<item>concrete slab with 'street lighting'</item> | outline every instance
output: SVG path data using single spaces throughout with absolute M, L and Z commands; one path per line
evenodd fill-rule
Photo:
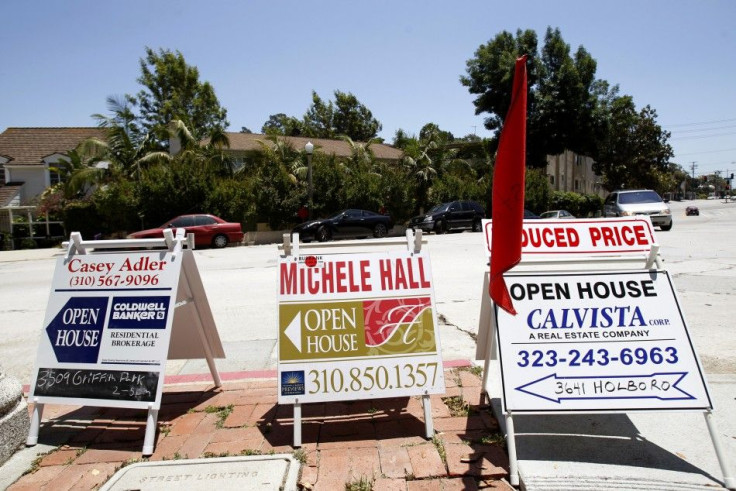
M 141 491 L 150 490 L 162 491 L 187 489 L 187 491 L 209 491 L 213 489 L 220 491 L 241 491 L 245 489 L 274 490 L 282 490 L 289 491 L 296 490 L 300 464 L 289 454 L 275 454 L 253 456 L 214 458 L 137 463 L 121 469 L 102 487 L 100 491 L 116 491 L 136 489 Z

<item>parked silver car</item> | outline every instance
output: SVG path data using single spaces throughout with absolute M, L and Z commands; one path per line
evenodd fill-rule
M 552 211 L 547 211 L 540 214 L 540 218 L 545 219 L 575 219 L 576 217 L 572 214 L 566 210 L 550 210 Z
M 604 217 L 615 217 L 641 215 L 646 215 L 650 217 L 653 226 L 658 226 L 661 230 L 666 231 L 670 230 L 673 224 L 671 212 L 669 207 L 661 197 L 654 190 L 622 190 L 613 192 L 604 200 Z

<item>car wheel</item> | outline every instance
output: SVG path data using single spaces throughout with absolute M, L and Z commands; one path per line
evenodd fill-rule
M 218 248 L 222 248 L 226 247 L 228 243 L 228 239 L 226 235 L 218 234 L 213 238 L 212 243 L 213 247 Z
M 481 221 L 479 220 L 474 220 L 472 226 L 472 231 L 475 232 L 480 232 L 481 230 Z
M 660 228 L 663 231 L 668 231 L 672 229 L 673 223 L 671 222 L 667 225 L 661 225 Z
M 384 224 L 380 223 L 375 226 L 373 233 L 374 238 L 382 238 L 386 236 L 387 232 L 387 228 Z
M 315 238 L 320 242 L 324 242 L 330 240 L 330 234 L 329 230 L 325 227 L 323 226 L 318 229 L 315 234 Z
M 440 234 L 444 234 L 448 232 L 448 226 L 447 221 L 443 219 L 435 224 L 435 233 Z

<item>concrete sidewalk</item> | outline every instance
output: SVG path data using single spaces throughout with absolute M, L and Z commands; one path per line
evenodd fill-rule
M 118 469 L 136 462 L 248 455 L 292 454 L 302 462 L 298 483 L 301 489 L 336 490 L 371 481 L 373 490 L 433 490 L 514 489 L 507 483 L 508 461 L 497 421 L 488 406 L 481 403 L 479 374 L 466 362 L 449 362 L 445 366 L 446 394 L 431 397 L 435 438 L 424 439 L 424 412 L 419 398 L 399 398 L 310 404 L 303 406 L 302 448 L 293 448 L 293 405 L 277 406 L 276 373 L 222 373 L 223 387 L 217 389 L 203 376 L 183 376 L 167 377 L 158 423 L 157 444 L 151 458 L 141 458 L 145 427 L 146 411 L 94 407 L 45 406 L 38 446 L 20 451 L 0 469 L 0 486 L 12 491 L 50 489 L 55 491 L 96 489 L 110 479 Z

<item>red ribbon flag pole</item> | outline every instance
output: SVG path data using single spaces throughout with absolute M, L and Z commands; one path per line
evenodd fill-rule
M 511 103 L 502 128 L 493 176 L 492 201 L 492 227 L 490 273 L 490 296 L 496 304 L 511 314 L 517 315 L 502 275 L 521 261 L 521 244 L 524 210 L 526 151 L 527 81 L 526 63 L 527 54 L 516 60 Z

